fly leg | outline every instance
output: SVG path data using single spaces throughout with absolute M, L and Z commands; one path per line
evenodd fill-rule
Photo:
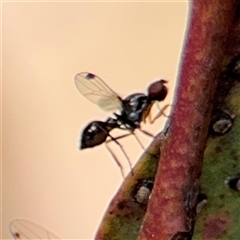
M 170 116 L 167 116 L 164 112 L 167 108 L 171 106 L 170 104 L 165 105 L 161 110 L 158 104 L 157 105 L 157 106 L 159 110 L 158 114 L 149 122 L 152 124 L 160 117 L 163 115 L 163 116 L 168 117 Z
M 123 147 L 117 140 L 118 139 L 126 137 L 132 134 L 133 133 L 130 133 L 126 134 L 119 136 L 115 138 L 113 137 L 109 134 L 110 139 L 105 142 L 105 145 L 108 150 L 112 156 L 119 167 L 122 175 L 124 179 L 123 165 L 122 167 L 122 165 L 116 156 L 113 152 L 108 145 L 108 143 L 112 142 L 112 141 L 116 143 L 120 148 L 125 156 L 128 162 L 131 172 L 132 176 L 133 174 L 132 164 L 131 162 Z
M 145 150 L 144 146 L 143 145 L 140 140 L 136 134 L 137 133 L 132 132 L 132 134 L 135 138 L 143 150 Z

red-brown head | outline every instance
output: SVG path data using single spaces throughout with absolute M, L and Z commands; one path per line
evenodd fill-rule
M 153 101 L 163 101 L 165 98 L 167 94 L 168 90 L 166 86 L 164 85 L 168 82 L 167 81 L 162 79 L 155 82 L 150 85 L 149 84 L 148 91 L 148 98 Z

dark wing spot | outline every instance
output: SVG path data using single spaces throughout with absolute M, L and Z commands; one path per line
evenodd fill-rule
M 14 236 L 18 239 L 20 239 L 20 235 L 17 231 L 15 234 L 14 232 Z
M 95 75 L 91 73 L 88 73 L 86 76 L 86 78 L 90 80 L 95 78 Z

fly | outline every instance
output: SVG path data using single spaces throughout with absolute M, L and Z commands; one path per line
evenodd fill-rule
M 105 111 L 113 112 L 113 117 L 109 118 L 105 121 L 93 121 L 86 126 L 82 133 L 80 143 L 80 149 L 91 148 L 104 143 L 116 162 L 120 168 L 123 176 L 123 169 L 120 162 L 108 146 L 109 142 L 113 141 L 120 147 L 128 161 L 131 170 L 132 172 L 132 166 L 128 156 L 122 146 L 119 142 L 118 139 L 131 135 L 133 135 L 142 147 L 144 148 L 135 134 L 135 130 L 137 129 L 148 136 L 153 137 L 153 135 L 142 129 L 140 123 L 145 122 L 147 117 L 150 117 L 150 112 L 152 105 L 156 102 L 163 101 L 167 94 L 166 80 L 159 80 L 149 85 L 146 95 L 142 93 L 138 93 L 132 94 L 123 99 L 114 91 L 99 77 L 89 72 L 81 72 L 76 75 L 74 79 L 77 88 L 82 95 Z M 130 133 L 115 137 L 111 136 L 110 133 L 114 129 L 119 129 L 126 130 Z M 168 105 L 163 108 L 151 122 L 152 122 L 161 116 Z

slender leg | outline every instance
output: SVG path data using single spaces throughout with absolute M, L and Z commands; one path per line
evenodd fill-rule
M 115 137 L 112 137 L 109 133 L 108 136 L 112 139 L 108 139 L 106 142 L 106 143 L 120 139 L 128 136 L 132 135 L 132 133 L 126 133 L 128 134 L 121 135 L 114 138 Z
M 129 133 L 127 134 L 126 134 L 119 136 L 115 138 L 113 137 L 109 134 L 110 139 L 105 142 L 105 144 L 107 148 L 113 157 L 117 164 L 120 168 L 122 174 L 124 177 L 123 172 L 123 168 L 116 156 L 110 149 L 107 144 L 112 141 L 116 143 L 120 148 L 125 156 L 128 162 L 131 172 L 132 176 L 133 175 L 133 171 L 131 162 L 123 147 L 123 146 L 116 140 L 130 135 L 133 133 Z
M 132 134 L 135 138 L 143 150 L 145 150 L 144 146 L 143 145 L 140 140 L 136 134 L 137 133 L 132 132 Z
M 152 119 L 151 108 L 148 114 L 144 120 L 143 121 L 145 124 L 147 121 L 148 118 L 148 122 L 151 123 Z M 158 106 L 158 105 L 157 104 L 157 106 Z M 159 107 L 158 108 L 159 110 Z
M 122 177 L 124 178 L 124 174 L 123 167 L 119 161 L 116 156 L 113 152 L 109 147 L 107 143 L 105 143 L 105 145 L 108 150 L 112 156 L 119 167 L 121 172 Z
M 124 130 L 131 131 L 131 133 L 120 136 L 115 139 L 118 139 L 129 135 L 133 135 L 143 150 L 145 150 L 145 148 L 138 137 L 134 131 L 134 130 L 129 129 L 125 127 L 120 127 L 120 129 Z M 150 134 L 145 133 L 148 135 Z M 152 136 L 151 133 L 150 135 Z
M 155 101 L 155 103 L 159 111 L 161 110 L 161 108 L 158 101 Z
M 146 135 L 153 138 L 154 136 L 154 135 L 140 128 L 137 129 Z
M 172 105 L 168 104 L 166 105 L 161 109 L 160 110 L 156 116 L 152 119 L 150 123 L 153 124 L 159 117 L 163 115 L 163 116 L 168 117 L 170 116 L 167 116 L 164 112 L 166 109 L 167 108 L 171 106 Z M 157 103 L 157 105 L 159 109 L 159 105 Z

